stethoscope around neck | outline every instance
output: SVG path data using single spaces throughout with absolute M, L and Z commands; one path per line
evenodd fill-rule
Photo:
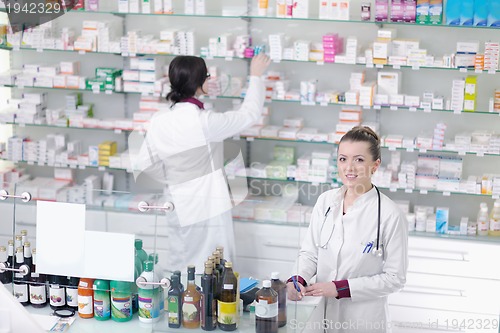
M 383 251 L 380 247 L 379 241 L 380 239 L 381 214 L 381 198 L 379 190 L 375 185 L 373 185 L 375 188 L 377 192 L 378 200 L 378 209 L 377 230 L 376 247 L 372 252 L 371 250 L 372 255 L 380 257 L 383 255 Z M 315 245 L 319 248 L 326 249 L 333 235 L 334 230 L 333 226 L 327 241 L 326 241 L 322 246 L 320 242 Z M 331 209 L 331 207 L 328 207 L 327 211 L 325 213 L 323 222 L 320 231 L 319 236 L 321 241 L 321 235 L 326 222 L 326 220 Z

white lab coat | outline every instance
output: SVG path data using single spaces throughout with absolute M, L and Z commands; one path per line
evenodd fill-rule
M 264 81 L 260 77 L 251 76 L 246 96 L 239 110 L 220 113 L 200 109 L 193 103 L 177 103 L 170 110 L 158 112 L 153 117 L 139 155 L 133 163 L 135 169 L 139 168 L 152 178 L 166 186 L 167 198 L 173 201 L 175 208 L 174 214 L 167 214 L 167 228 L 168 242 L 160 247 L 167 247 L 166 269 L 185 271 L 187 265 L 194 264 L 198 273 L 204 271 L 204 263 L 218 245 L 224 246 L 224 257 L 229 260 L 235 260 L 235 248 L 231 209 L 234 201 L 225 178 L 223 158 L 223 140 L 230 137 L 255 124 L 261 115 L 265 97 Z
M 390 332 L 387 300 L 388 294 L 401 290 L 405 284 L 407 268 L 407 223 L 406 218 L 397 205 L 381 192 L 381 217 L 380 246 L 383 250 L 383 257 L 378 257 L 370 253 L 363 253 L 368 242 L 373 241 L 375 250 L 377 230 L 378 199 L 376 189 L 372 189 L 358 198 L 344 216 L 343 213 L 343 200 L 346 187 L 324 192 L 318 199 L 313 211 L 309 227 L 301 248 L 293 273 L 300 275 L 309 283 L 315 275 L 317 282 L 348 280 L 351 297 L 339 299 L 331 298 L 326 299 L 325 324 L 328 333 L 333 332 Z M 325 215 L 329 206 L 330 210 L 325 222 Z

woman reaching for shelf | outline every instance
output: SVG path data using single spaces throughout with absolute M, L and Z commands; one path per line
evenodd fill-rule
M 317 200 L 306 236 L 302 244 L 294 270 L 294 275 L 287 284 L 288 297 L 293 300 L 301 300 L 303 296 L 324 296 L 326 309 L 323 324 L 327 332 L 390 332 L 387 299 L 388 295 L 403 288 L 406 281 L 407 263 L 407 223 L 404 215 L 393 201 L 379 191 L 371 182 L 371 177 L 380 165 L 381 159 L 379 137 L 369 127 L 359 127 L 354 128 L 342 137 L 338 150 L 338 171 L 344 185 L 340 188 L 325 192 Z M 315 283 L 310 282 L 315 276 Z
M 239 110 L 220 113 L 205 109 L 198 97 L 207 93 L 209 74 L 204 60 L 200 57 L 188 56 L 179 56 L 173 59 L 169 66 L 169 76 L 171 89 L 166 98 L 171 104 L 170 109 L 156 113 L 152 118 L 145 139 L 133 164 L 134 170 L 138 170 L 164 188 L 165 200 L 172 201 L 176 209 L 167 215 L 167 234 L 168 240 L 165 245 L 168 254 L 166 269 L 184 271 L 188 264 L 196 264 L 196 272 L 203 272 L 205 258 L 214 251 L 217 245 L 223 245 L 225 258 L 233 261 L 235 248 L 231 209 L 235 199 L 235 189 L 226 180 L 224 168 L 223 141 L 237 134 L 256 123 L 261 115 L 265 98 L 265 87 L 261 77 L 271 62 L 265 54 L 259 54 L 251 60 L 249 85 L 244 99 Z

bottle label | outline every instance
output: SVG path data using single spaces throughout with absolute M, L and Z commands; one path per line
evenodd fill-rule
M 138 302 L 139 300 L 139 316 L 143 318 L 153 319 L 159 317 L 159 302 L 158 297 L 143 297 L 139 292 Z
M 78 289 L 66 288 L 66 303 L 68 306 L 75 307 L 79 306 L 78 301 Z
M 218 301 L 218 322 L 222 324 L 230 325 L 232 324 L 236 324 L 237 316 L 237 302 L 226 302 Z
M 55 306 L 62 306 L 66 304 L 66 302 L 64 288 L 49 288 L 50 301 L 50 305 Z
M 490 219 L 490 231 L 500 231 L 500 220 Z
M 44 285 L 36 285 L 32 284 L 29 289 L 30 293 L 30 302 L 33 304 L 42 304 L 46 303 L 46 286 Z
M 14 284 L 14 289 L 13 287 L 14 293 L 14 295 L 19 302 L 28 302 L 28 285 L 26 284 Z
M 78 295 L 78 312 L 83 315 L 89 315 L 93 314 L 93 297 L 91 296 L 86 296 Z
M 184 301 L 182 305 L 183 321 L 185 323 L 192 323 L 199 322 L 200 320 L 199 301 L 198 303 L 192 302 L 187 302 L 185 299 L 189 297 L 184 297 Z
M 273 318 L 278 316 L 278 302 L 270 303 L 267 302 L 267 300 L 260 300 L 256 303 L 255 308 L 255 315 L 256 317 L 265 318 Z
M 478 231 L 488 231 L 489 227 L 489 223 L 484 221 L 480 221 L 479 223 L 478 221 Z
M 169 311 L 168 320 L 169 324 L 178 324 L 180 323 L 179 312 L 179 297 L 177 296 L 168 296 L 168 313 Z
M 110 302 L 109 295 L 105 294 L 103 295 L 96 295 L 96 299 L 94 299 L 94 313 L 95 317 L 102 318 L 106 318 L 110 317 Z
M 111 301 L 111 305 L 112 317 L 118 319 L 124 319 L 128 318 L 132 316 L 131 305 L 131 297 L 113 297 L 112 295 Z
M 233 288 L 233 284 L 224 284 L 223 287 L 223 289 L 228 290 L 232 290 Z

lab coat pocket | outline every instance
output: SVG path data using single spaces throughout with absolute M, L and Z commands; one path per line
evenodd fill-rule
M 376 249 L 377 247 L 376 240 L 370 240 L 366 241 L 360 242 L 359 248 L 358 265 L 357 270 L 360 274 L 360 276 L 367 275 L 372 275 L 380 273 L 382 270 L 383 256 L 376 255 Z M 383 249 L 383 245 L 379 243 L 379 249 Z

